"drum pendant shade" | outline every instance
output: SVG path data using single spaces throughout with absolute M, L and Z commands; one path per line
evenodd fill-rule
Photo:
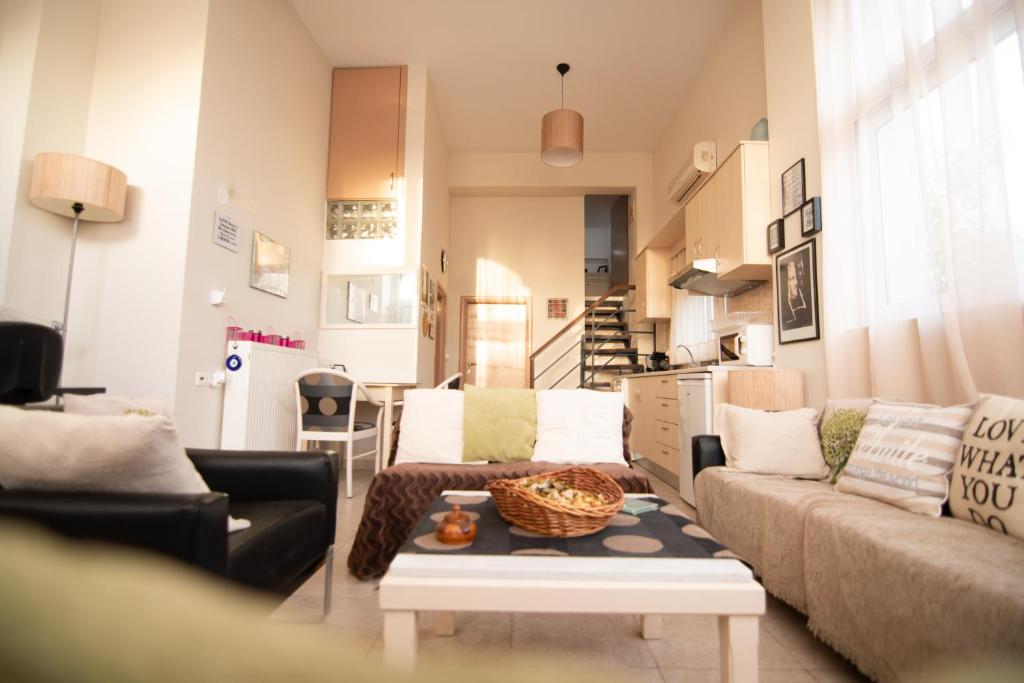
M 35 160 L 29 197 L 34 205 L 44 210 L 71 218 L 75 217 L 74 204 L 79 203 L 84 207 L 80 216 L 80 220 L 98 222 L 118 222 L 124 219 L 127 179 L 123 172 L 109 165 L 82 156 L 59 153 L 40 153 Z
M 584 123 L 582 115 L 574 110 L 564 109 L 552 110 L 544 115 L 542 122 L 542 145 L 541 157 L 545 164 L 557 167 L 568 167 L 578 164 L 583 158 L 583 129 Z

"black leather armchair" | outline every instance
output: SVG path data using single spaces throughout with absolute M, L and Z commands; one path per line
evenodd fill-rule
M 724 466 L 726 462 L 719 435 L 697 435 L 691 438 L 693 471 L 695 479 L 702 469 L 714 466 Z
M 327 565 L 323 612 L 330 610 L 334 536 L 336 527 L 339 462 L 336 452 L 264 452 L 189 450 L 187 454 L 214 493 L 174 494 L 98 493 L 0 490 L 0 515 L 33 522 L 70 537 L 105 541 L 160 553 L 245 586 L 283 596 L 289 595 L 322 565 Z M 251 528 L 227 534 L 227 515 L 251 520 Z

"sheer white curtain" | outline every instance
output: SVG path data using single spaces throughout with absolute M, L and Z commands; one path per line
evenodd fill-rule
M 980 391 L 1024 396 L 1024 53 L 1024 0 L 813 0 L 824 223 L 823 296 L 829 394 L 835 397 L 875 395 L 947 404 L 974 399 Z

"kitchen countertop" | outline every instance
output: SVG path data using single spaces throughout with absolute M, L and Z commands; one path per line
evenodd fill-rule
M 637 378 L 668 375 L 688 374 L 706 372 L 715 372 L 745 370 L 766 369 L 774 369 L 770 366 L 727 365 L 709 365 L 711 366 L 695 367 L 653 372 L 635 373 L 622 375 L 619 379 Z

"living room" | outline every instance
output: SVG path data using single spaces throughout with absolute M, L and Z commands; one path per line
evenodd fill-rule
M 691 0 L 418 3 L 405 0 L 146 0 L 15 0 L 0 7 L 0 165 L 0 376 L 5 404 L 0 425 L 0 514 L 50 528 L 11 526 L 9 543 L 52 568 L 32 579 L 31 563 L 9 564 L 3 586 L 22 612 L 5 619 L 0 648 L 24 678 L 318 677 L 328 665 L 383 678 L 386 664 L 422 675 L 478 676 L 461 661 L 504 657 L 517 666 L 592 667 L 611 679 L 676 680 L 981 680 L 1022 675 L 1024 519 L 1015 496 L 1024 394 L 1024 206 L 1018 196 L 1024 153 L 1021 7 L 1005 1 Z M 535 540 L 544 533 L 479 512 L 480 494 L 491 482 L 578 468 L 621 507 L 577 539 Z M 587 205 L 605 196 L 625 239 L 609 251 L 603 294 L 588 289 Z M 479 557 L 583 553 L 587 538 L 631 566 L 627 577 L 604 558 L 501 557 L 492 579 L 471 574 Z M 465 570 L 431 539 L 454 504 L 456 527 L 473 521 L 477 540 L 454 547 Z M 113 656 L 67 613 L 78 610 L 152 659 Z M 231 631 L 250 662 L 204 649 L 201 620 Z M 551 585 L 474 592 L 475 581 L 507 581 L 519 570 Z M 124 514 L 90 524 L 98 506 L 141 495 Z M 126 457 L 173 473 L 132 481 Z M 178 669 L 153 665 L 190 651 L 207 653 Z M 683 531 L 688 546 L 658 536 L 655 520 Z M 130 418 L 167 427 L 110 433 Z M 211 545 L 196 539 L 209 519 L 222 526 Z M 566 580 L 600 582 L 574 598 Z M 66 656 L 56 657 L 42 634 L 53 631 Z M 427 571 L 448 576 L 455 588 L 434 587 Z M 718 594 L 732 584 L 744 595 L 731 604 Z M 644 512 L 637 501 L 654 495 L 662 509 Z

